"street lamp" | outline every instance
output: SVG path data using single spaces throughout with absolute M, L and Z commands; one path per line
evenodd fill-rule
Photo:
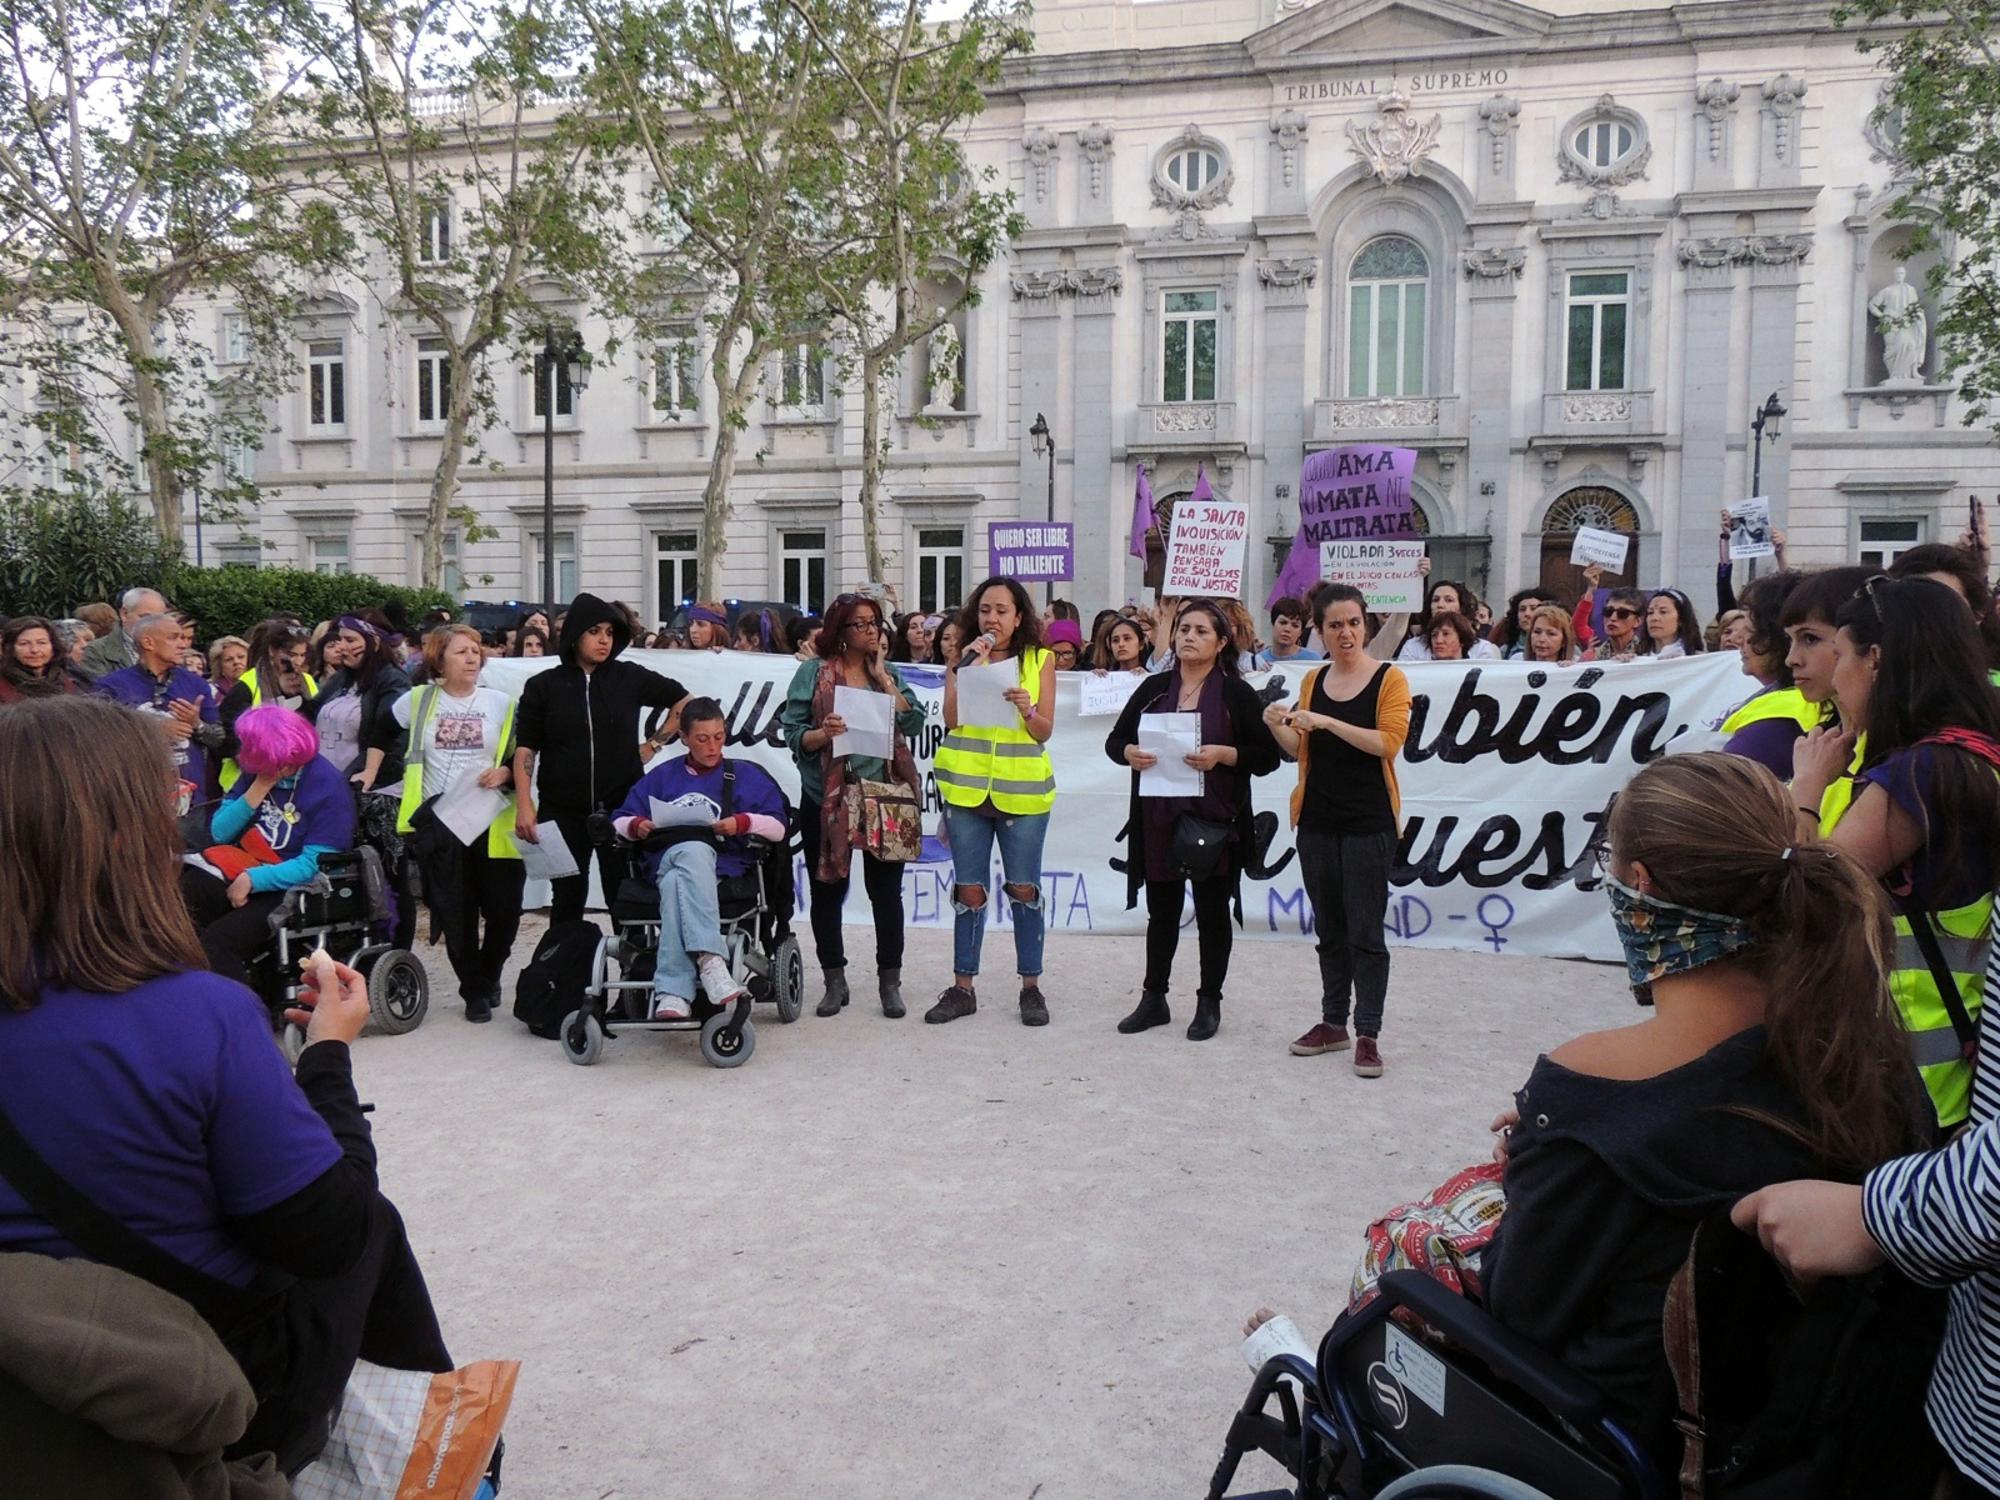
M 1753 465 L 1752 496 L 1761 495 L 1761 445 L 1767 434 L 1774 443 L 1781 437 L 1780 422 L 1788 410 L 1780 403 L 1777 392 L 1773 391 L 1762 406 L 1754 412 L 1750 424 L 1753 437 Z
M 1047 518 L 1050 524 L 1054 524 L 1055 508 L 1055 474 L 1056 452 L 1053 434 L 1043 414 L 1038 412 L 1029 431 L 1034 453 L 1039 456 L 1045 455 L 1047 462 Z M 1053 600 L 1054 581 L 1048 583 L 1048 597 Z
M 555 586 L 553 462 L 554 423 L 560 390 L 569 390 L 573 415 L 576 401 L 588 384 L 590 359 L 580 334 L 574 328 L 560 330 L 552 325 L 545 329 L 543 347 L 535 356 L 536 390 L 544 421 L 543 569 L 541 602 L 545 608 L 554 608 L 558 602 Z

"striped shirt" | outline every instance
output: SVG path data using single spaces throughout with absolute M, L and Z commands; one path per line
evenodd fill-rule
M 1983 1049 L 1974 1083 L 1969 1127 L 1942 1150 L 1885 1164 L 1867 1176 L 1864 1195 L 1864 1223 L 1870 1235 L 1896 1266 L 1919 1284 L 1949 1288 L 1949 1319 L 1928 1395 L 1927 1412 L 1933 1430 L 1957 1468 L 1989 1489 L 2000 1489 L 2000 1058 L 1992 1038 Z M 1987 994 L 2000 994 L 2000 945 L 1996 945 L 1985 975 Z

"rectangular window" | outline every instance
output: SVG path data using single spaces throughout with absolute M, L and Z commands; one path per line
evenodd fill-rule
M 1427 285 L 1424 281 L 1394 282 L 1355 282 L 1350 289 L 1350 306 L 1348 395 L 1357 398 L 1424 394 L 1425 360 Z
M 345 366 L 344 339 L 313 341 L 308 346 L 308 401 L 307 424 L 309 429 L 339 429 L 345 427 Z
M 1864 566 L 1887 569 L 1901 553 L 1923 544 L 1925 528 L 1923 518 L 1864 518 L 1859 521 L 1859 547 L 1857 561 Z
M 214 550 L 217 566 L 256 569 L 262 562 L 262 547 L 256 540 L 240 539 L 235 541 L 217 544 Z
M 430 199 L 421 206 L 418 227 L 416 259 L 419 264 L 436 265 L 449 260 L 451 241 L 451 218 L 449 201 L 442 199 Z
M 698 571 L 698 537 L 693 530 L 655 533 L 656 558 L 657 610 L 662 619 L 672 615 L 677 607 L 696 598 Z
M 222 316 L 222 356 L 225 363 L 239 364 L 247 362 L 251 356 L 251 342 L 248 318 L 240 312 L 225 312 Z
M 568 363 L 562 360 L 550 362 L 543 356 L 538 354 L 535 359 L 533 416 L 540 420 L 547 415 L 549 387 L 553 382 L 555 402 L 554 412 L 557 418 L 568 418 L 574 415 L 574 392 L 571 381 Z
M 785 530 L 780 532 L 780 563 L 781 597 L 784 601 L 815 614 L 822 612 L 826 598 L 827 556 L 827 533 L 823 530 Z
M 316 536 L 308 538 L 308 564 L 310 572 L 323 575 L 345 575 L 351 572 L 349 540 L 345 537 Z
M 786 346 L 781 357 L 781 405 L 791 410 L 816 412 L 824 409 L 826 402 L 824 362 L 819 351 L 808 341 Z
M 463 598 L 465 594 L 465 578 L 461 561 L 461 541 L 459 533 L 454 530 L 445 532 L 441 538 L 441 562 L 439 588 L 457 598 Z M 423 534 L 420 530 L 410 536 L 409 573 L 412 586 L 420 585 L 422 580 Z
M 572 599 L 579 592 L 577 538 L 575 531 L 556 531 L 554 535 L 555 588 L 557 601 Z M 534 570 L 525 590 L 531 594 L 541 590 L 543 573 L 542 535 L 538 528 L 533 534 Z
M 446 416 L 450 378 L 450 360 L 447 341 L 441 338 L 420 338 L 417 345 L 416 367 L 417 395 L 417 419 L 420 424 L 441 424 Z
M 965 585 L 965 554 L 963 529 L 955 528 L 920 528 L 917 535 L 916 562 L 916 607 L 924 613 L 958 609 L 962 604 Z
M 1629 287 L 1628 272 L 1572 273 L 1568 279 L 1567 338 L 1565 390 L 1621 390 L 1627 388 L 1627 350 Z
M 254 479 L 257 447 L 253 439 L 240 435 L 232 435 L 223 437 L 219 446 L 220 467 L 225 481 L 234 484 L 248 483 Z
M 652 366 L 652 409 L 664 419 L 671 420 L 695 414 L 699 408 L 699 378 L 695 330 L 693 325 L 671 325 L 663 339 L 654 346 Z
M 1205 402 L 1215 400 L 1218 295 L 1215 291 L 1165 293 L 1162 330 L 1162 402 Z

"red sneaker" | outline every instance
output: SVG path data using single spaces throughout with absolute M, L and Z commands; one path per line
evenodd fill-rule
M 1314 1056 L 1345 1050 L 1351 1045 L 1349 1033 L 1345 1027 L 1338 1027 L 1323 1021 L 1316 1024 L 1289 1045 L 1291 1054 L 1298 1056 Z
M 1357 1076 L 1365 1078 L 1377 1078 L 1383 1075 L 1384 1065 L 1375 1037 L 1361 1036 L 1356 1039 L 1354 1047 L 1353 1068 Z

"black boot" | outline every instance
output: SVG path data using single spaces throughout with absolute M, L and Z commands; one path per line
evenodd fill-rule
M 901 973 L 899 968 L 878 970 L 878 986 L 881 1005 L 884 1016 L 893 1019 L 903 1018 L 906 1014 L 906 1006 L 901 993 L 900 982 Z
M 1188 1028 L 1186 1033 L 1188 1040 L 1203 1041 L 1213 1037 L 1219 1028 L 1221 998 L 1219 994 L 1198 993 L 1195 1015 Z
M 828 1018 L 837 1016 L 848 1003 L 850 997 L 845 968 L 828 968 L 823 970 L 825 992 L 815 1011 L 817 1017 Z
M 1117 1022 L 1116 1030 L 1121 1034 L 1132 1035 L 1154 1027 L 1168 1024 L 1171 1020 L 1171 1013 L 1163 991 L 1144 990 L 1137 1006 L 1128 1016 Z

